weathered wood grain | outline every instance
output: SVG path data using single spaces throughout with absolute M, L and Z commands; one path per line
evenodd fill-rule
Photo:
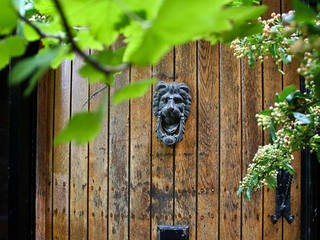
M 129 178 L 128 173 L 129 163 L 129 121 L 130 123 L 129 114 L 129 101 L 125 101 L 117 105 L 110 103 L 110 123 L 109 146 L 109 178 L 109 240 L 123 240 L 128 239 L 128 210 L 128 203 L 129 199 L 128 192 Z M 128 70 L 116 76 L 114 85 L 111 88 L 111 98 L 117 90 L 129 83 L 129 72 Z M 119 43 L 117 47 L 122 46 Z
M 274 104 L 274 97 L 276 92 L 280 93 L 282 90 L 282 78 L 281 74 L 278 70 L 273 59 L 269 55 L 269 59 L 265 60 L 263 65 L 264 71 L 264 79 L 263 85 L 264 91 L 263 108 L 267 109 Z M 267 186 L 264 189 L 264 226 L 263 233 L 264 239 L 272 239 L 277 240 L 282 238 L 282 223 L 281 218 L 275 225 L 271 221 L 271 217 L 275 212 L 275 191 L 270 190 Z M 280 1 L 276 0 L 263 0 L 263 4 L 268 5 L 268 10 L 264 15 L 264 19 L 268 19 L 271 18 L 271 13 L 273 12 L 280 13 Z M 264 138 L 264 144 L 267 144 L 269 140 L 269 131 L 265 131 Z
M 243 61 L 243 80 L 242 85 L 243 91 L 242 104 L 242 124 L 243 128 L 242 145 L 242 152 L 243 160 L 242 164 L 243 172 L 243 177 L 245 176 L 248 166 L 258 149 L 258 145 L 262 145 L 262 131 L 261 127 L 258 127 L 255 115 L 262 110 L 262 81 L 261 64 L 257 63 L 254 68 L 250 68 L 246 58 Z M 250 201 L 242 199 L 242 239 L 260 239 L 262 236 L 262 220 L 263 216 L 262 207 L 262 191 L 257 191 L 259 192 L 252 193 L 252 197 Z
M 71 149 L 70 190 L 70 238 L 82 240 L 87 238 L 87 205 L 88 199 L 87 195 L 88 191 L 88 144 L 77 145 L 74 141 L 71 144 Z M 73 61 L 72 74 L 72 91 L 71 98 L 72 96 L 71 106 L 72 114 L 82 111 L 88 110 L 88 106 L 83 106 L 88 97 L 88 80 L 83 78 L 78 74 L 78 70 L 83 64 L 82 59 L 77 55 Z
M 91 144 L 82 146 L 63 144 L 52 147 L 52 139 L 65 125 L 71 113 L 87 110 L 89 105 L 83 106 L 87 99 L 89 90 L 91 94 L 103 85 L 99 84 L 92 85 L 88 90 L 87 80 L 81 79 L 76 70 L 82 65 L 81 60 L 77 57 L 71 66 L 70 62 L 64 62 L 61 69 L 56 72 L 55 93 L 53 81 L 54 75 L 51 71 L 43 78 L 49 80 L 39 83 L 38 96 L 38 141 L 36 216 L 37 226 L 36 231 L 37 239 L 67 239 L 70 234 L 70 239 L 130 239 L 134 240 L 147 239 L 157 240 L 157 225 L 179 225 L 184 224 L 190 226 L 190 239 L 206 240 L 211 239 L 266 239 L 291 239 L 300 239 L 300 160 L 298 152 L 293 165 L 297 173 L 292 185 L 292 212 L 295 216 L 294 222 L 290 225 L 281 220 L 275 225 L 271 223 L 270 216 L 275 212 L 275 192 L 265 188 L 264 192 L 253 193 L 251 202 L 241 199 L 236 193 L 241 178 L 246 172 L 247 167 L 263 138 L 261 129 L 256 126 L 255 114 L 263 108 L 268 108 L 273 102 L 275 92 L 280 92 L 282 87 L 282 77 L 271 59 L 251 70 L 243 59 L 242 76 L 240 61 L 235 58 L 228 46 L 211 45 L 207 42 L 201 40 L 198 44 L 198 56 L 196 43 L 176 47 L 176 54 L 172 51 L 158 64 L 153 67 L 153 75 L 162 81 L 174 81 L 174 68 L 176 72 L 176 81 L 186 82 L 191 89 L 192 105 L 183 140 L 174 147 L 167 147 L 157 138 L 154 130 L 157 120 L 152 111 L 152 97 L 155 88 L 141 98 L 115 105 L 111 103 L 100 134 Z M 121 87 L 128 83 L 149 77 L 151 68 L 133 68 L 116 77 L 115 84 L 111 87 L 109 99 Z M 284 77 L 284 86 L 291 84 L 299 84 L 299 78 L 294 69 L 283 68 L 288 72 Z M 271 12 L 280 9 L 280 2 L 275 0 L 265 0 L 270 7 L 268 18 Z M 102 93 L 89 102 L 90 111 L 96 109 L 102 97 Z M 287 0 L 282 0 L 282 9 L 286 9 Z M 266 143 L 269 136 L 265 132 L 264 137 Z
M 53 190 L 53 208 L 54 212 L 53 219 L 53 225 L 54 229 L 53 234 L 53 239 L 68 239 L 69 231 L 69 171 L 70 157 L 69 159 L 70 144 L 66 143 L 64 144 L 54 145 L 54 166 L 53 177 L 54 181 Z M 57 136 L 61 130 L 65 127 L 70 117 L 70 113 L 71 107 L 70 103 L 71 83 L 71 62 L 66 60 L 56 72 L 55 87 L 55 99 L 54 122 L 54 136 Z
M 101 131 L 97 137 L 93 141 L 89 143 L 89 200 L 88 205 L 89 213 L 88 217 L 89 239 L 94 240 L 107 239 L 108 213 L 107 211 L 108 207 L 108 114 L 107 112 L 103 122 Z M 109 88 L 90 100 L 89 107 L 90 111 L 96 111 L 106 93 L 108 98 Z M 90 96 L 98 90 L 106 85 L 99 83 L 94 84 L 90 85 Z
M 240 67 L 240 61 L 233 57 L 233 53 L 229 46 L 222 45 L 221 48 L 221 131 L 221 140 L 220 151 L 221 155 L 220 172 L 220 182 L 221 186 L 220 197 L 220 239 L 232 240 L 240 239 L 241 207 L 241 199 L 236 194 L 239 183 L 241 179 L 241 90 Z
M 190 88 L 192 100 L 190 112 L 185 124 L 185 132 L 182 141 L 175 145 L 175 225 L 189 225 L 189 239 L 194 240 L 196 235 L 196 182 L 197 160 L 197 131 L 197 109 L 196 111 L 197 103 L 197 52 L 196 43 L 194 42 L 186 45 L 176 47 L 176 82 L 185 82 Z
M 137 99 L 133 99 L 131 103 L 131 129 L 130 176 L 130 227 L 130 239 L 150 239 L 150 191 L 151 185 L 150 181 L 151 165 L 151 124 L 152 126 L 151 117 L 151 96 L 152 92 L 148 91 L 143 97 Z M 151 72 L 151 67 L 140 68 L 134 67 L 131 70 L 131 81 L 132 83 L 143 79 L 150 78 Z
M 219 198 L 219 115 L 219 44 L 212 46 L 209 42 L 203 41 L 199 41 L 199 63 L 198 67 L 199 77 L 199 81 L 198 94 L 199 102 L 197 106 L 198 110 L 198 145 L 198 206 L 197 235 L 197 239 L 201 240 L 214 239 L 218 239 L 218 234 L 219 212 L 218 213 Z
M 36 218 L 36 231 L 35 236 L 37 240 L 48 240 L 52 239 L 52 234 L 51 230 L 52 224 L 51 218 L 52 214 L 52 159 L 53 129 L 54 85 L 54 71 L 48 71 L 38 85 L 37 100 L 37 137 L 36 182 L 35 214 Z
M 155 129 L 157 118 L 152 114 L 152 185 L 151 190 L 152 204 L 151 208 L 152 224 L 152 240 L 157 240 L 157 225 L 173 225 L 173 193 L 174 189 L 173 182 L 173 147 L 166 147 L 156 136 Z M 173 81 L 174 57 L 173 51 L 170 51 L 157 65 L 153 67 L 153 75 L 158 79 L 164 81 Z M 152 90 L 155 91 L 155 85 Z

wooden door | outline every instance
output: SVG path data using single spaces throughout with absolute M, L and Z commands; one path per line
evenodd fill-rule
M 229 46 L 219 45 L 211 46 L 208 42 L 200 41 L 174 48 L 157 66 L 142 68 L 133 68 L 116 77 L 115 85 L 108 90 L 108 98 L 111 99 L 115 91 L 127 83 L 154 76 L 163 81 L 174 81 L 187 83 L 191 89 L 192 103 L 183 141 L 172 147 L 167 147 L 157 139 L 154 130 L 156 120 L 152 112 L 152 98 L 154 87 L 142 98 L 124 102 L 117 106 L 110 103 L 102 131 L 94 141 L 85 145 L 78 146 L 73 143 L 53 146 L 53 139 L 63 127 L 73 112 L 96 109 L 102 96 L 95 97 L 86 105 L 87 99 L 102 86 L 98 84 L 89 86 L 86 79 L 81 79 L 76 70 L 81 66 L 81 61 L 77 56 L 73 62 L 64 62 L 59 70 L 48 72 L 38 88 L 38 139 L 36 220 L 37 224 L 37 239 L 64 239 L 157 240 L 157 225 L 188 225 L 190 229 L 190 240 L 223 239 L 227 240 L 286 239 L 300 239 L 300 153 L 295 154 L 294 166 L 297 173 L 293 180 L 291 197 L 292 209 L 295 219 L 291 225 L 280 219 L 276 224 L 272 224 L 270 218 L 275 210 L 275 193 L 267 188 L 254 194 L 251 203 L 236 195 L 239 183 L 259 145 L 266 143 L 267 135 L 256 125 L 255 114 L 273 103 L 274 94 L 290 83 L 299 85 L 299 78 L 294 69 L 287 69 L 287 74 L 283 76 L 278 72 L 274 63 L 270 59 L 250 70 L 246 62 L 235 59 Z M 268 17 L 272 11 L 279 12 L 288 9 L 288 1 L 264 0 L 265 4 L 269 5 Z

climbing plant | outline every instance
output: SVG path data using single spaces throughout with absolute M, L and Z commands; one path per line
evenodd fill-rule
M 0 0 L 0 64 L 0 69 L 9 64 L 12 58 L 22 56 L 30 42 L 40 41 L 42 48 L 33 56 L 18 62 L 11 72 L 9 81 L 10 85 L 16 85 L 29 78 L 29 85 L 25 91 L 26 95 L 30 94 L 43 74 L 50 68 L 57 68 L 64 59 L 73 59 L 76 54 L 84 60 L 84 65 L 79 71 L 79 75 L 89 79 L 89 83 L 101 82 L 107 85 L 112 85 L 114 81 L 114 76 L 134 64 L 140 66 L 155 64 L 174 46 L 201 39 L 205 39 L 214 44 L 218 41 L 229 42 L 237 37 L 241 37 L 262 31 L 261 23 L 256 20 L 267 8 L 256 4 L 257 0 L 174 0 L 71 0 L 66 1 L 56 0 Z M 77 143 L 83 143 L 93 139 L 100 130 L 104 114 L 104 110 L 100 107 L 97 112 L 89 112 L 79 113 L 73 116 L 66 127 L 56 139 L 56 144 L 75 139 Z M 124 100 L 143 95 L 156 79 L 146 79 L 124 87 L 114 94 L 112 103 L 118 103 Z M 124 47 L 119 49 L 111 48 L 120 36 L 124 39 Z M 91 49 L 95 52 L 89 56 L 84 49 Z M 79 126 L 87 125 L 85 129 Z
M 293 1 L 294 10 L 281 15 L 272 12 L 271 18 L 267 20 L 258 19 L 263 25 L 263 32 L 250 36 L 236 39 L 231 43 L 231 47 L 234 51 L 234 55 L 239 58 L 247 58 L 249 65 L 254 66 L 257 61 L 263 62 L 268 56 L 274 58 L 280 72 L 285 75 L 282 69 L 282 64 L 290 64 L 293 58 L 299 59 L 300 65 L 297 72 L 304 77 L 305 81 L 306 91 L 302 92 L 298 90 L 292 85 L 285 88 L 282 93 L 275 95 L 275 104 L 268 109 L 264 110 L 256 115 L 259 126 L 263 126 L 263 130 L 270 130 L 270 143 L 259 147 L 259 148 L 247 170 L 247 174 L 241 182 L 238 190 L 238 194 L 244 193 L 244 196 L 250 200 L 250 193 L 266 185 L 273 189 L 277 186 L 277 173 L 279 169 L 283 169 L 288 170 L 291 174 L 295 173 L 291 163 L 293 159 L 292 152 L 298 150 L 309 148 L 312 153 L 316 153 L 320 163 L 320 62 L 319 58 L 320 54 L 320 15 L 303 3 L 297 0 Z

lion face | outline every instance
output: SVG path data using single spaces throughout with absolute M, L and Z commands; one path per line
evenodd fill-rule
M 166 83 L 161 81 L 157 84 L 154 98 L 153 107 L 154 113 L 158 118 L 156 128 L 157 137 L 161 140 L 167 145 L 172 145 L 182 140 L 184 131 L 184 124 L 189 114 L 191 102 L 190 90 L 188 86 L 184 83 L 178 83 L 174 82 Z

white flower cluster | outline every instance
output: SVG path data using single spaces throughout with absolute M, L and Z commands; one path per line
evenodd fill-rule
M 314 135 L 314 136 L 310 138 L 309 143 L 311 153 L 312 152 L 317 152 L 319 151 L 320 143 L 320 135 L 318 134 Z
M 263 130 L 265 130 L 269 128 L 272 121 L 273 120 L 277 125 L 286 123 L 289 119 L 288 118 L 288 109 L 289 107 L 287 102 L 278 102 L 280 103 L 275 103 L 274 107 L 272 106 L 268 109 L 271 110 L 271 114 L 270 115 L 260 114 L 256 114 L 257 122 L 258 122 L 258 126 L 262 126 L 263 128 Z
M 298 67 L 297 72 L 305 78 L 305 82 L 307 90 L 308 89 L 310 89 L 312 95 L 313 94 L 315 93 L 315 79 L 316 75 L 320 70 L 319 61 L 319 57 L 316 50 L 311 50 L 313 51 L 308 51 L 304 53 L 304 55 L 303 59 L 300 64 L 299 69 Z
M 283 73 L 281 69 L 281 62 L 287 63 L 291 62 L 292 55 L 290 55 L 288 50 L 291 43 L 299 38 L 295 32 L 289 34 L 288 36 L 284 34 L 285 28 L 281 19 L 295 13 L 291 10 L 289 13 L 281 15 L 274 13 L 271 14 L 271 18 L 267 20 L 263 20 L 259 16 L 258 20 L 263 26 L 263 30 L 262 34 L 258 34 L 247 37 L 240 39 L 236 39 L 232 42 L 230 46 L 234 51 L 234 55 L 238 58 L 248 57 L 248 61 L 250 66 L 254 66 L 257 59 L 262 62 L 267 59 L 269 54 L 276 59 L 276 63 L 279 71 Z
M 316 129 L 320 129 L 320 106 L 318 105 L 319 106 L 314 106 L 310 107 L 310 115 L 312 115 L 313 116 L 314 126 Z
M 284 168 L 288 164 L 290 164 L 293 159 L 293 155 L 288 152 L 285 148 L 280 148 L 273 144 L 268 144 L 259 148 L 253 159 L 251 164 L 249 164 L 246 175 L 240 183 L 240 188 L 247 189 L 249 188 L 255 191 L 265 185 L 269 185 L 268 180 L 271 177 L 275 179 L 277 175 L 278 170 Z

